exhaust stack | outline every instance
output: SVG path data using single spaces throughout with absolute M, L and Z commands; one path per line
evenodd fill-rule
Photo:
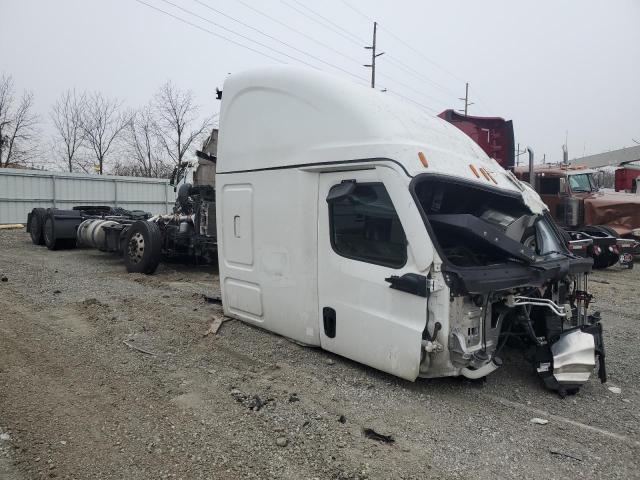
M 531 147 L 527 147 L 526 149 L 528 153 L 529 159 L 529 182 L 533 187 L 534 185 L 534 153 Z

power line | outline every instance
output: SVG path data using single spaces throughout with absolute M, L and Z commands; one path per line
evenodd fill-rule
M 379 24 L 381 29 L 385 30 L 389 35 L 402 44 L 416 53 L 428 62 L 462 82 L 466 82 L 453 73 L 444 68 L 434 61 L 427 57 L 420 51 L 411 45 L 400 38 L 388 29 L 381 24 Z M 372 21 L 372 19 L 368 16 L 345 0 L 340 0 L 343 4 L 367 20 Z
M 429 58 L 410 44 L 406 42 L 392 32 L 387 28 L 381 25 L 381 29 L 385 30 L 387 33 L 397 41 L 417 54 L 429 63 L 433 65 L 454 78 L 464 83 L 465 81 L 458 76 Z
M 435 114 L 436 110 L 412 99 L 403 95 L 396 93 L 398 92 L 389 91 L 390 94 L 397 97 L 410 102 L 428 111 L 433 114 Z
M 270 46 L 223 26 L 207 18 L 197 14 L 174 3 L 169 0 L 159 0 L 174 7 L 186 13 L 209 23 L 217 27 L 242 38 L 274 52 L 290 59 L 301 63 L 313 68 L 317 68 L 317 67 L 305 61 L 275 49 Z
M 401 64 L 396 64 L 395 67 L 409 74 L 414 76 L 416 79 L 430 83 L 435 83 L 427 77 L 421 76 L 418 72 L 414 73 L 409 69 L 405 67 Z M 385 62 L 386 61 L 393 64 L 398 61 L 392 55 L 387 55 Z M 451 91 L 447 89 L 444 93 L 455 97 L 456 94 Z M 440 102 L 444 104 L 450 103 L 450 100 L 437 99 Z M 435 100 L 437 97 L 429 97 Z
M 396 67 L 412 75 L 418 79 L 426 82 L 441 90 L 446 93 L 454 96 L 456 95 L 453 91 L 429 78 L 422 74 L 418 71 L 401 61 L 391 55 L 387 56 L 387 61 L 391 63 L 396 65 Z
M 385 31 L 394 39 L 408 48 L 432 65 L 446 73 L 457 80 L 465 83 L 467 82 L 457 75 L 431 59 L 422 52 L 418 50 L 413 46 L 395 34 L 383 25 L 379 24 L 381 29 Z M 340 0 L 343 4 L 363 18 L 372 21 L 371 17 L 370 17 L 354 6 L 346 0 Z M 452 93 L 449 89 L 431 80 L 414 70 L 415 74 L 416 73 L 434 85 L 455 96 L 456 94 Z M 395 60 L 398 64 L 402 64 L 406 69 L 412 69 L 412 68 L 396 59 Z M 476 97 L 480 103 L 485 104 L 476 92 Z M 391 57 L 389 57 L 389 61 L 392 62 Z M 475 87 L 473 90 L 476 91 Z
M 329 26 L 317 19 L 310 16 L 292 5 L 288 4 L 285 0 L 281 0 L 282 3 L 316 23 L 360 46 L 365 42 L 360 39 L 343 27 L 318 13 L 312 9 L 304 5 L 297 0 L 291 0 L 332 25 L 333 27 Z M 396 64 L 396 68 L 404 69 L 406 71 L 410 69 L 422 79 L 435 86 L 441 89 L 455 97 L 457 95 L 449 90 L 445 87 L 432 80 L 416 71 L 399 60 L 390 57 L 389 61 Z M 379 74 L 419 94 L 440 102 L 442 101 L 418 91 L 409 86 L 398 81 L 389 75 Z M 372 21 L 371 19 L 358 10 L 355 10 L 362 16 Z M 344 4 L 351 8 L 351 6 L 343 0 Z M 348 38 L 344 33 L 352 36 Z M 397 67 L 402 64 L 405 67 Z
M 354 62 L 359 65 L 361 63 L 360 60 L 354 58 L 320 41 L 315 38 L 300 31 L 288 24 L 283 22 L 278 19 L 271 16 L 263 12 L 248 4 L 242 0 L 236 0 L 241 4 L 247 8 L 264 17 L 311 41 L 345 58 Z
M 347 35 L 351 37 L 354 41 L 360 44 L 363 44 L 363 39 L 357 36 L 351 32 L 345 29 L 330 19 L 322 15 L 316 11 L 304 4 L 298 0 L 290 0 L 292 1 L 301 7 L 315 15 L 317 17 L 323 20 L 337 29 L 343 32 Z
M 345 0 L 341 0 L 342 3 L 349 8 L 367 20 L 371 21 L 371 18 L 355 7 L 350 4 Z
M 176 20 L 187 25 L 224 40 L 235 45 L 253 52 L 279 63 L 286 64 L 287 62 L 249 46 L 203 27 L 180 17 L 167 11 L 148 3 L 143 0 L 134 0 L 138 3 L 152 9 Z M 218 25 L 211 21 L 194 13 L 180 7 L 167 0 L 161 0 L 163 1 L 206 21 L 207 21 L 233 33 L 260 45 L 265 45 L 254 40 L 236 33 L 229 29 Z M 390 94 L 403 99 L 416 105 L 435 114 L 435 110 L 411 98 L 396 92 L 388 90 Z M 292 56 L 283 54 L 289 58 L 309 66 L 317 70 L 316 67 Z M 401 85 L 411 88 L 405 84 L 398 82 Z M 424 93 L 415 91 L 420 95 L 424 95 Z M 281 52 L 275 51 L 281 54 Z
M 338 34 L 361 47 L 363 42 L 361 43 L 341 33 L 344 32 L 349 33 L 348 31 L 334 22 L 332 22 L 308 7 L 305 8 L 325 20 L 330 22 L 335 28 L 329 26 L 317 19 L 312 17 L 289 3 L 285 0 L 281 0 L 282 3 L 292 9 L 314 22 Z M 435 101 L 442 104 L 442 101 L 437 99 L 402 82 L 387 74 L 382 74 L 378 73 L 378 75 L 398 84 L 409 90 L 410 90 L 417 94 Z M 298 0 L 291 0 L 303 6 Z
M 339 35 L 343 38 L 361 47 L 364 43 L 342 33 L 339 28 L 337 29 L 330 26 L 313 17 L 296 7 L 290 4 L 286 0 L 281 0 L 281 4 L 282 3 L 289 8 L 295 11 L 316 23 L 333 32 Z
M 142 0 L 134 0 L 134 1 L 157 11 L 175 19 L 183 23 L 217 37 L 258 54 L 275 61 L 279 63 L 287 63 L 282 60 L 275 57 L 271 56 L 252 47 L 248 46 L 207 29 L 159 8 L 150 4 L 149 4 Z
M 440 104 L 446 103 L 439 99 L 427 94 L 420 90 L 418 90 L 407 84 L 399 81 L 392 77 L 386 74 L 378 72 L 378 76 L 386 78 L 391 81 L 413 92 L 418 95 Z
M 285 46 L 305 55 L 325 65 L 329 66 L 360 80 L 366 81 L 366 78 L 360 76 L 311 54 L 273 36 L 266 33 L 259 29 L 237 19 L 219 10 L 214 8 L 199 0 L 193 0 L 197 3 L 245 27 L 257 32 L 262 35 Z M 205 18 L 202 19 L 209 22 Z M 166 2 L 168 0 L 161 0 Z

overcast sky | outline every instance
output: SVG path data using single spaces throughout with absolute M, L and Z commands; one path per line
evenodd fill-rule
M 0 0 L 0 73 L 11 74 L 18 89 L 31 89 L 43 121 L 48 122 L 48 111 L 60 93 L 69 88 L 96 90 L 121 99 L 132 107 L 144 105 L 163 82 L 171 78 L 181 89 L 192 89 L 206 114 L 220 109 L 214 93 L 229 73 L 280 62 L 308 64 L 365 85 L 368 81 L 369 51 L 362 47 L 371 40 L 372 20 L 379 21 L 378 48 L 387 53 L 378 59 L 378 87 L 427 107 L 432 112 L 461 107 L 465 81 L 470 81 L 471 115 L 508 117 L 514 121 L 517 143 L 532 146 L 538 156 L 558 161 L 567 130 L 570 158 L 633 145 L 640 137 L 640 0 L 549 0 L 421 1 L 383 0 L 169 0 L 143 0 L 149 4 L 211 32 L 203 31 L 133 0 Z M 241 47 L 213 33 L 254 49 Z

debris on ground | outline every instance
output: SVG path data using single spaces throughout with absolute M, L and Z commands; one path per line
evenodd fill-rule
M 288 445 L 288 439 L 285 437 L 281 436 L 276 439 L 276 444 L 280 447 L 284 447 Z
M 370 428 L 364 428 L 363 431 L 364 436 L 369 439 L 383 443 L 390 444 L 396 442 L 392 435 L 387 435 L 381 434 Z
M 226 317 L 222 316 L 218 317 L 215 317 L 213 321 L 210 324 L 208 329 L 203 335 L 203 336 L 207 336 L 210 334 L 216 335 L 218 332 L 223 323 L 230 319 Z
M 124 339 L 123 343 L 127 346 L 132 349 L 148 355 L 155 356 L 157 356 L 157 354 L 141 347 L 139 347 Z
M 615 394 L 621 394 L 621 387 L 611 386 L 607 388 L 609 391 Z
M 60 291 L 62 290 L 54 290 L 52 293 L 55 295 L 63 293 Z
M 325 364 L 330 365 L 334 365 L 335 363 L 335 361 L 334 360 L 330 358 L 326 358 L 324 361 Z
M 24 227 L 24 225 L 20 224 L 2 224 L 4 225 L 0 225 L 0 230 L 14 230 L 23 229 Z
M 468 471 L 479 477 L 519 480 L 525 471 L 528 478 L 637 478 L 640 471 L 638 401 L 637 357 L 640 268 L 619 271 L 614 268 L 593 273 L 612 284 L 591 283 L 606 322 L 608 365 L 615 378 L 603 388 L 595 374 L 581 395 L 563 400 L 542 391 L 523 356 L 505 344 L 504 355 L 511 357 L 480 392 L 451 379 L 422 379 L 408 383 L 328 352 L 302 346 L 239 321 L 226 321 L 216 336 L 201 337 L 215 316 L 222 316 L 221 306 L 205 302 L 201 294 L 220 294 L 217 270 L 166 263 L 150 278 L 124 272 L 121 260 L 98 250 L 54 251 L 33 244 L 23 231 L 0 231 L 0 278 L 7 275 L 9 283 L 0 283 L 0 434 L 7 432 L 11 440 L 0 441 L 0 479 L 5 463 L 17 471 L 15 479 L 48 478 L 126 478 L 130 480 L 193 478 L 254 479 L 281 478 L 357 479 L 372 478 L 463 478 Z M 388 445 L 364 437 L 363 426 L 396 438 Z M 276 399 L 257 412 L 247 407 L 254 396 Z M 120 346 L 123 340 L 158 354 L 154 357 Z M 528 423 L 533 415 L 549 420 L 547 427 Z M 580 457 L 582 461 L 550 453 L 549 448 Z M 607 391 L 608 385 L 625 386 L 619 396 Z M 235 388 L 244 399 L 237 402 L 230 392 Z M 276 444 L 278 436 L 289 440 L 284 448 Z M 293 391 L 301 401 L 288 403 Z M 514 441 L 522 446 L 514 454 Z M 54 288 L 64 293 L 53 297 Z
M 222 300 L 220 296 L 218 296 L 202 295 L 202 296 L 206 302 L 214 304 L 222 304 Z
M 531 419 L 530 422 L 534 424 L 545 425 L 549 423 L 550 422 L 546 419 L 538 418 L 539 417 L 535 417 Z
M 10 439 L 10 435 L 7 433 L 1 433 L 0 436 L 0 441 L 9 441 Z
M 566 452 L 552 448 L 551 449 L 550 447 L 549 452 L 554 455 L 562 456 L 580 461 L 584 460 L 584 459 L 576 454 Z
M 297 394 L 298 393 L 291 393 L 288 400 L 291 403 L 300 401 L 300 399 Z
M 8 282 L 8 277 L 3 275 L 0 277 L 0 281 L 4 282 Z
M 263 399 L 257 394 L 252 396 L 248 395 L 237 389 L 232 389 L 230 393 L 231 395 L 237 402 L 242 404 L 249 409 L 253 411 L 260 411 L 264 407 L 272 403 L 275 399 L 268 397 L 270 398 Z

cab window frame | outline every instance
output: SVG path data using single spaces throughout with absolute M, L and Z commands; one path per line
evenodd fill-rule
M 353 255 L 342 251 L 336 243 L 335 233 L 334 218 L 333 214 L 335 202 L 328 202 L 328 217 L 330 242 L 332 249 L 338 256 L 352 260 L 375 265 L 391 268 L 398 270 L 406 266 L 408 259 L 408 242 L 405 231 L 392 199 L 383 182 L 356 182 L 356 190 L 360 187 L 377 186 L 381 187 L 386 195 L 393 210 L 395 215 L 395 219 L 398 223 L 402 232 L 403 242 L 402 259 L 396 262 L 391 259 L 388 261 L 384 261 L 379 258 L 375 258 L 358 255 Z M 336 182 L 330 189 L 341 184 Z

